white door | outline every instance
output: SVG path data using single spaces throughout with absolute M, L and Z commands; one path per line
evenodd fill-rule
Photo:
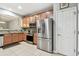
M 57 14 L 56 22 L 57 20 L 57 49 L 58 53 L 60 53 L 64 55 L 76 55 L 76 50 L 75 52 L 76 48 L 75 50 L 76 42 L 75 44 L 76 40 L 76 14 L 73 13 L 76 12 L 76 7 L 71 7 L 73 8 L 69 8 L 63 11 L 61 11 L 57 12 L 56 16 Z

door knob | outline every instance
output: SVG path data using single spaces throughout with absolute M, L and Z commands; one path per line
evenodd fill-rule
M 56 34 L 59 36 L 61 36 L 61 34 Z

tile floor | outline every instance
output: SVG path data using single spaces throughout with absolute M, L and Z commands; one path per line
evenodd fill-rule
M 9 46 L 3 47 L 5 48 L 0 48 L 0 56 L 60 56 L 62 55 L 56 54 L 51 54 L 41 50 L 37 49 L 35 45 L 29 44 L 25 42 L 21 42 L 18 44 L 13 44 Z

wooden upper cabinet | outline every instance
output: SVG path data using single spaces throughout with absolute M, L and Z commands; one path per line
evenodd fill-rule
M 30 17 L 24 17 L 22 21 L 22 27 L 26 28 L 29 27 L 29 21 Z
M 41 13 L 40 16 L 41 20 L 47 18 L 48 18 L 53 15 L 53 12 L 51 11 L 46 11 L 48 12 Z
M 49 17 L 53 15 L 53 11 L 49 11 L 45 12 L 31 16 L 27 16 L 23 18 L 22 23 L 22 27 L 25 28 L 30 27 L 30 23 L 35 23 L 36 20 L 42 20 Z
M 26 27 L 26 21 L 25 23 L 26 18 L 23 18 L 22 21 L 22 27 Z
M 28 22 L 32 23 L 33 22 L 33 18 L 34 17 L 30 16 L 30 21 Z
M 40 20 L 40 14 L 36 15 L 35 16 L 35 20 Z
M 30 21 L 28 22 L 32 23 L 35 23 L 35 16 L 30 16 Z
M 26 27 L 29 27 L 30 19 L 30 17 L 27 17 L 26 23 Z

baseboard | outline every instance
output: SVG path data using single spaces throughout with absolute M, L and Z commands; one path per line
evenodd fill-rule
M 54 53 L 59 53 L 55 50 L 53 50 Z

